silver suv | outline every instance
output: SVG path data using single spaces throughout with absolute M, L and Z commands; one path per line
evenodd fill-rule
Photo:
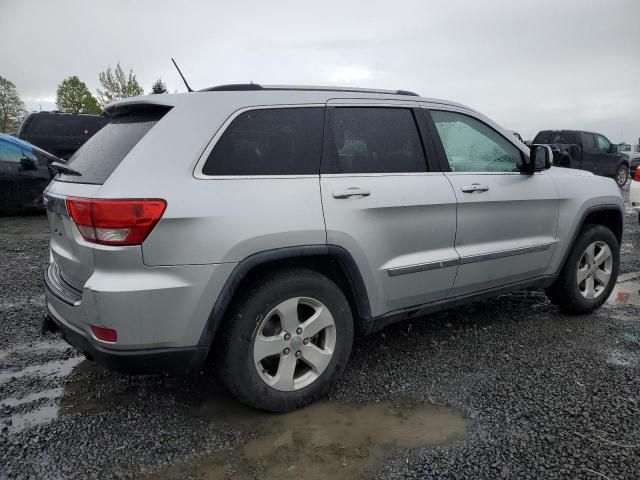
M 139 97 L 116 102 L 105 110 L 112 120 L 74 155 L 46 189 L 50 233 L 51 262 L 45 274 L 48 321 L 61 329 L 67 341 L 92 358 L 113 368 L 137 371 L 193 371 L 209 360 L 226 386 L 244 403 L 270 411 L 288 411 L 321 396 L 347 363 L 355 334 L 370 333 L 391 323 L 520 288 L 545 288 L 551 301 L 567 312 L 584 313 L 598 308 L 611 292 L 619 269 L 619 248 L 623 225 L 623 199 L 614 181 L 582 171 L 550 167 L 549 147 L 526 147 L 507 131 L 472 109 L 449 101 L 422 98 L 410 92 L 306 87 L 265 87 L 253 84 L 217 87 L 193 93 Z

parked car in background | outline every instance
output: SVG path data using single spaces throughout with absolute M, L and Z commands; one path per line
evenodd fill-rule
M 67 159 L 76 151 L 90 138 L 104 126 L 108 120 L 106 117 L 96 115 L 63 113 L 54 111 L 55 112 L 38 112 L 30 113 L 23 121 L 18 133 L 18 137 L 62 159 Z
M 637 168 L 640 163 L 640 145 L 634 146 L 624 143 L 618 145 L 618 151 L 625 155 L 629 158 L 629 168 L 630 170 L 629 175 L 633 178 L 635 174 Z
M 631 181 L 629 199 L 631 208 L 638 212 L 638 221 L 640 224 L 640 169 L 636 168 L 635 171 L 634 176 Z
M 374 331 L 392 323 L 522 288 L 544 288 L 553 303 L 569 313 L 588 313 L 600 307 L 612 291 L 618 273 L 624 212 L 621 190 L 612 182 L 587 172 L 551 167 L 551 148 L 537 144 L 529 148 L 482 114 L 454 102 L 424 98 L 410 92 L 312 87 L 263 87 L 253 84 L 224 86 L 191 93 L 127 98 L 106 109 L 115 117 L 73 157 L 49 185 L 45 194 L 50 225 L 51 262 L 45 273 L 48 326 L 58 325 L 66 339 L 88 357 L 117 369 L 198 371 L 207 357 L 225 385 L 243 402 L 264 410 L 285 411 L 301 407 L 322 395 L 346 366 L 356 334 Z
M 4 214 L 11 213 L 17 213 L 22 211 L 43 209 L 43 191 L 55 173 L 51 167 L 51 163 L 60 160 L 47 152 L 17 138 L 0 133 L 0 212 Z
M 571 130 L 542 130 L 534 137 L 533 144 L 542 144 L 551 146 L 554 153 L 554 165 L 556 166 L 589 171 L 597 175 L 613 178 L 620 188 L 627 183 L 629 176 L 629 157 L 617 151 L 617 146 L 613 144 L 602 134 L 591 132 Z

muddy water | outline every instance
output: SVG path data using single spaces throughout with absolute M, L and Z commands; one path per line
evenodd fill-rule
M 218 400 L 193 409 L 191 414 L 230 423 L 234 427 L 250 434 L 250 438 L 239 448 L 232 451 L 215 452 L 201 457 L 190 463 L 175 465 L 164 471 L 155 473 L 152 478 L 175 479 L 191 476 L 206 479 L 227 479 L 266 478 L 271 480 L 297 478 L 309 479 L 356 478 L 399 450 L 437 444 L 444 444 L 465 437 L 465 422 L 461 415 L 448 408 L 425 403 L 416 403 L 405 400 L 353 405 L 325 401 L 316 403 L 304 409 L 286 414 L 270 414 L 257 412 L 241 406 L 231 399 Z

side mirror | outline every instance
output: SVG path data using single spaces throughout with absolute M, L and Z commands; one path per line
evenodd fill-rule
M 618 148 L 617 145 L 611 144 L 610 145 L 608 152 L 609 153 L 616 153 L 618 152 Z
M 532 174 L 537 171 L 541 171 L 549 169 L 553 163 L 553 153 L 551 147 L 547 145 L 532 144 L 530 147 L 530 155 L 528 161 L 525 162 L 524 167 L 525 173 L 529 173 Z

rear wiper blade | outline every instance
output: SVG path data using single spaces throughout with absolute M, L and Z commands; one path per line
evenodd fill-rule
M 82 176 L 82 174 L 76 170 L 75 170 L 60 162 L 55 161 L 49 164 L 53 167 L 57 172 L 67 174 L 69 175 Z

